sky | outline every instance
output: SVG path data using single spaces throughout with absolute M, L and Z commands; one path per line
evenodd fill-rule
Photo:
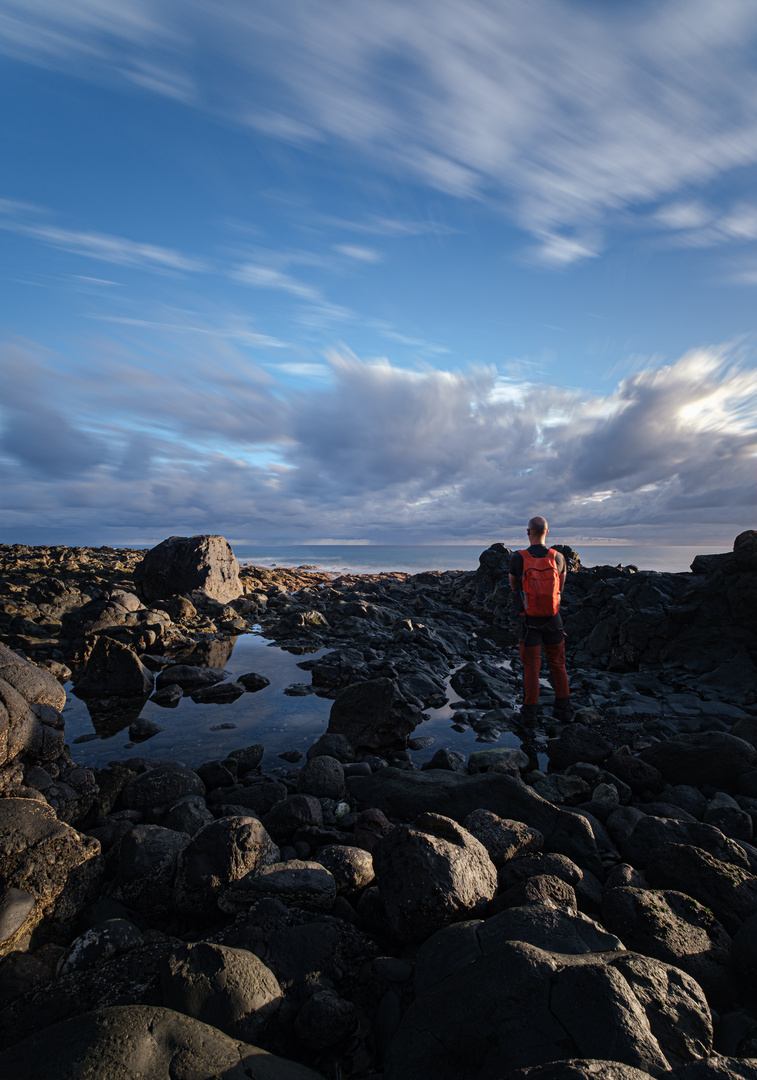
M 172 534 L 218 533 L 247 542 L 489 543 L 510 535 L 538 512 L 563 541 L 686 544 L 722 550 L 755 522 L 757 468 L 757 6 L 750 0 L 527 0 L 223 0 L 0 0 L 0 542 L 148 545 Z

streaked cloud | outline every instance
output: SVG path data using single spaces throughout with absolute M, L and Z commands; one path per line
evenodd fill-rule
M 175 531 L 182 521 L 196 531 L 220 531 L 266 539 L 334 536 L 429 542 L 505 534 L 538 509 L 575 535 L 646 536 L 661 542 L 675 540 L 681 528 L 708 525 L 728 536 L 752 520 L 757 455 L 757 372 L 730 349 L 696 349 L 669 365 L 640 370 L 604 395 L 588 395 L 556 386 L 509 380 L 488 367 L 462 371 L 414 370 L 341 352 L 317 372 L 304 362 L 258 370 L 226 344 L 188 354 L 180 381 L 167 358 L 107 354 L 64 369 L 58 356 L 28 345 L 7 345 L 1 355 L 10 387 L 3 437 L 8 521 L 35 524 L 42 508 L 63 522 L 93 513 L 140 528 Z M 51 405 L 33 414 L 43 385 Z M 88 364 L 96 362 L 98 378 L 91 379 Z
M 381 261 L 382 255 L 374 249 L 356 245 L 346 244 L 334 245 L 334 250 L 338 253 L 347 257 L 361 262 L 374 263 Z
M 669 0 L 645 7 L 576 5 L 565 0 L 515 0 L 504 6 L 493 0 L 390 0 L 375 6 L 337 0 L 326 7 L 296 0 L 277 10 L 233 0 L 221 8 L 201 1 L 179 7 L 170 0 L 98 0 L 54 8 L 44 0 L 5 0 L 0 36 L 5 52 L 36 63 L 82 67 L 91 77 L 135 81 L 150 90 L 198 103 L 213 101 L 212 109 L 276 138 L 309 146 L 332 142 L 361 150 L 380 167 L 404 171 L 427 185 L 463 199 L 498 200 L 537 241 L 537 256 L 558 268 L 600 253 L 606 228 L 622 211 L 680 198 L 680 192 L 710 183 L 735 169 L 757 162 L 757 76 L 753 64 L 757 12 L 751 0 L 720 0 L 715 11 L 709 0 Z M 194 61 L 198 49 L 215 56 L 214 75 L 201 76 Z M 265 85 L 266 109 L 253 107 Z M 736 224 L 724 224 L 724 235 L 740 235 Z
M 289 293 L 303 300 L 318 301 L 322 298 L 319 290 L 313 286 L 302 282 L 274 267 L 251 263 L 245 263 L 235 268 L 231 273 L 233 279 L 243 284 L 257 288 L 274 289 Z
M 118 265 L 156 271 L 202 272 L 208 268 L 205 261 L 159 245 L 93 231 L 65 229 L 55 225 L 28 220 L 30 213 L 38 215 L 47 211 L 29 204 L 8 200 L 0 200 L 0 229 L 25 235 L 41 243 L 85 257 Z

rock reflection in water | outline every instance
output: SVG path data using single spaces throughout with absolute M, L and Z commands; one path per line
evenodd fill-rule
M 102 767 L 112 760 L 138 755 L 177 760 L 191 766 L 216 758 L 225 758 L 231 750 L 254 743 L 265 744 L 264 772 L 282 765 L 277 753 L 295 749 L 303 752 L 325 731 L 332 702 L 313 693 L 300 697 L 285 696 L 284 690 L 303 680 L 303 672 L 297 665 L 299 655 L 275 647 L 258 633 L 208 641 L 184 654 L 172 656 L 172 662 L 225 669 L 229 683 L 254 671 L 268 678 L 271 684 L 244 694 L 231 703 L 199 703 L 184 695 L 170 710 L 149 699 L 128 702 L 129 708 L 112 699 L 89 703 L 91 709 L 70 693 L 64 710 L 67 742 L 72 745 L 74 759 L 81 765 Z M 164 729 L 133 747 L 125 730 L 138 718 L 156 722 Z
M 180 654 L 173 658 L 173 662 L 204 667 L 224 668 L 232 656 L 238 637 L 225 637 L 197 643 L 187 654 Z
M 102 739 L 109 739 L 130 726 L 140 715 L 149 697 L 149 694 L 132 697 L 115 697 L 100 699 L 82 699 L 82 704 L 88 713 L 96 735 Z

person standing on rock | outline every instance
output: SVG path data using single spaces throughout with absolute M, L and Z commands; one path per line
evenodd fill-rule
M 529 548 L 513 553 L 510 565 L 509 584 L 518 601 L 517 626 L 520 659 L 523 665 L 524 700 L 519 716 L 526 726 L 535 726 L 537 719 L 542 645 L 545 652 L 555 692 L 554 715 L 556 720 L 567 722 L 574 718 L 565 663 L 564 632 L 559 607 L 568 569 L 563 554 L 545 545 L 548 528 L 547 519 L 536 515 L 528 523 Z

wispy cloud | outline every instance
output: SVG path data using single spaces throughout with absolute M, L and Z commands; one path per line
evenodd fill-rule
M 650 6 L 577 5 L 566 0 L 515 0 L 504 6 L 494 0 L 390 0 L 371 6 L 336 0 L 326 8 L 301 0 L 276 10 L 233 0 L 219 8 L 204 1 L 181 7 L 168 0 L 96 0 L 53 8 L 44 0 L 5 0 L 0 48 L 37 63 L 78 66 L 96 78 L 118 75 L 160 93 L 214 103 L 228 116 L 275 138 L 310 146 L 342 142 L 393 170 L 403 170 L 431 186 L 460 198 L 498 199 L 536 240 L 539 259 L 558 268 L 600 252 L 605 228 L 619 212 L 675 198 L 757 160 L 757 82 L 752 51 L 757 35 L 757 12 L 751 0 L 670 0 Z M 217 61 L 195 77 L 198 50 Z M 724 223 L 724 234 L 736 237 L 752 226 Z M 264 84 L 266 110 L 254 107 Z
M 85 257 L 124 266 L 156 271 L 201 272 L 208 268 L 206 263 L 202 260 L 162 246 L 97 232 L 65 229 L 52 224 L 29 221 L 30 213 L 38 214 L 45 212 L 41 208 L 10 200 L 0 200 L 0 229 L 28 236 L 41 243 Z
M 18 226 L 18 231 L 22 231 L 38 240 L 73 253 L 124 266 L 188 272 L 197 272 L 206 269 L 206 265 L 202 260 L 185 255 L 172 249 L 101 233 L 69 230 L 51 226 L 28 226 Z
M 333 245 L 336 252 L 349 258 L 360 262 L 373 263 L 379 262 L 382 258 L 381 254 L 374 249 L 356 245 L 344 244 Z
M 95 380 L 86 363 L 62 368 L 60 356 L 29 346 L 6 346 L 1 353 L 8 388 L 2 446 L 6 467 L 4 506 L 15 522 L 37 523 L 41 511 L 60 520 L 102 518 L 158 530 L 191 522 L 193 530 L 271 537 L 347 536 L 434 541 L 503 534 L 540 508 L 563 530 L 596 537 L 630 535 L 673 541 L 682 528 L 713 527 L 726 540 L 752 522 L 757 454 L 757 372 L 727 349 L 695 350 L 669 365 L 640 370 L 604 395 L 587 395 L 556 386 L 505 379 L 490 368 L 461 371 L 411 370 L 384 360 L 365 361 L 347 352 L 332 355 L 326 367 L 298 361 L 257 369 L 225 342 L 193 351 L 183 347 L 183 379 L 177 380 L 169 357 L 122 350 L 90 358 L 99 375 Z M 44 386 L 49 404 L 39 412 L 39 386 Z
M 300 281 L 274 267 L 251 263 L 245 263 L 235 268 L 231 273 L 233 279 L 243 284 L 258 288 L 273 289 L 282 291 L 293 295 L 303 300 L 318 301 L 322 298 L 320 291 L 315 287 Z
M 700 201 L 675 203 L 663 207 L 653 215 L 653 222 L 670 232 L 670 242 L 678 246 L 693 247 L 708 247 L 741 241 L 751 241 L 757 239 L 757 205 L 742 201 L 729 208 L 719 209 L 708 206 Z

